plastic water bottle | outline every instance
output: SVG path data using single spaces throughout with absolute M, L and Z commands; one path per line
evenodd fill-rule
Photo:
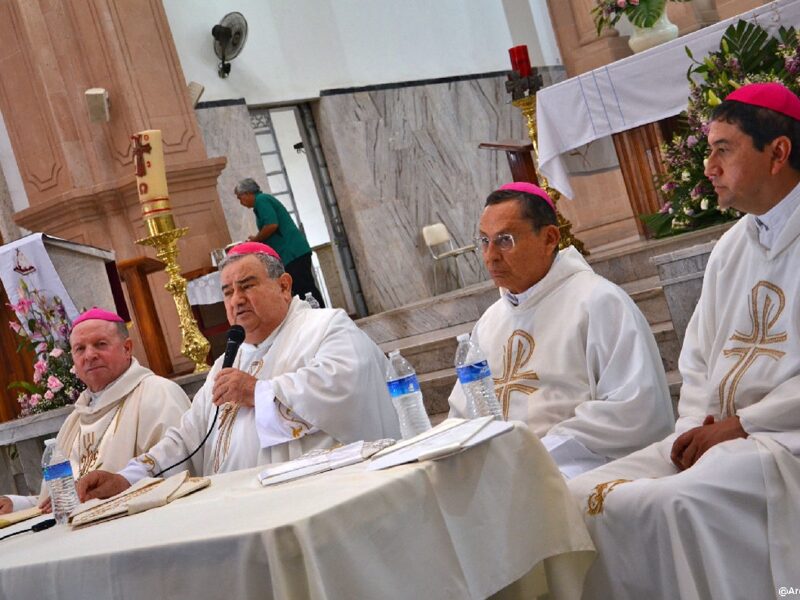
M 305 295 L 305 301 L 309 304 L 312 309 L 319 309 L 320 307 L 319 303 L 313 295 L 312 292 L 306 292 Z
M 455 365 L 459 381 L 466 398 L 468 415 L 471 418 L 475 418 L 492 415 L 498 420 L 503 420 L 502 411 L 494 391 L 494 385 L 491 373 L 486 359 L 479 346 L 471 341 L 470 334 L 466 333 L 457 336 L 458 346 L 455 358 Z
M 401 356 L 399 350 L 389 352 L 389 362 L 386 375 L 387 385 L 395 409 L 398 415 L 402 439 L 410 438 L 430 429 L 431 425 L 425 408 L 417 377 L 413 368 L 407 360 Z
M 48 487 L 52 504 L 53 516 L 58 524 L 67 524 L 69 515 L 79 502 L 70 462 L 62 453 L 56 444 L 56 439 L 47 439 L 45 443 L 45 451 L 42 459 L 43 475 Z

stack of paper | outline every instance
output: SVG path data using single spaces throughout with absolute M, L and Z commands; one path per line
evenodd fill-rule
M 385 449 L 374 456 L 367 468 L 369 470 L 379 470 L 409 462 L 443 458 L 462 451 L 509 431 L 513 428 L 513 423 L 495 420 L 492 416 L 476 419 L 467 420 L 461 419 L 447 419 L 431 430 Z
M 322 451 L 313 451 L 294 460 L 268 467 L 258 474 L 258 478 L 262 485 L 267 486 L 343 467 L 361 462 L 386 447 L 394 444 L 394 440 L 386 440 L 370 442 L 359 441 L 340 447 Z

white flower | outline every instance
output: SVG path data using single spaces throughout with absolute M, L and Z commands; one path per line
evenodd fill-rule
M 694 210 L 687 206 L 688 207 L 684 207 L 683 212 L 684 214 L 688 216 L 692 216 L 694 214 Z
M 669 215 L 670 214 L 674 214 L 674 210 L 671 206 L 668 210 Z
M 681 173 L 681 179 L 683 182 L 687 182 L 691 180 L 691 174 L 689 171 L 685 170 Z
M 700 203 L 700 207 L 703 211 L 707 210 L 709 206 L 709 202 L 707 198 L 703 198 Z

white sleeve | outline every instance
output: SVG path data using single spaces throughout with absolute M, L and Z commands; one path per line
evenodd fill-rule
M 128 464 L 117 474 L 121 475 L 132 485 L 145 478 L 150 476 L 147 466 L 135 458 L 129 461 Z
M 10 494 L 5 496 L 12 501 L 12 509 L 14 512 L 31 508 L 35 507 L 37 504 L 38 496 L 30 496 L 10 495 Z
M 593 452 L 576 439 L 569 436 L 547 434 L 540 440 L 548 451 L 564 477 L 570 479 L 587 471 L 603 465 L 609 462 L 607 458 Z
M 261 380 L 256 383 L 254 397 L 256 431 L 262 448 L 266 448 L 290 441 L 318 431 L 318 428 L 305 422 L 289 408 L 280 403 L 275 396 L 273 385 L 270 380 Z
M 574 415 L 551 428 L 550 433 L 575 438 L 594 453 L 611 458 L 619 458 L 664 438 L 673 431 L 674 419 L 666 378 L 658 349 L 649 325 L 640 311 L 625 292 L 613 285 L 606 283 L 597 286 L 586 302 L 587 312 L 585 326 L 586 334 L 586 369 L 594 383 L 590 398 L 576 406 Z

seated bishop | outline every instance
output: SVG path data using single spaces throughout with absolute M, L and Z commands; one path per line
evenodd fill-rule
M 65 456 L 69 457 L 76 478 L 98 468 L 120 470 L 134 457 L 146 452 L 161 439 L 168 428 L 178 424 L 182 415 L 190 406 L 188 397 L 177 384 L 157 375 L 139 364 L 132 354 L 133 344 L 123 319 L 113 313 L 94 307 L 75 318 L 70 336 L 70 344 L 76 374 L 87 386 L 75 403 L 75 407 L 63 424 L 57 436 L 57 443 Z M 37 503 L 37 496 L 0 496 L 0 513 L 32 507 Z M 43 484 L 40 502 L 47 503 L 48 497 Z
M 478 320 L 471 335 L 486 356 L 494 378 L 495 390 L 505 418 L 523 421 L 538 435 L 565 477 L 571 477 L 638 450 L 672 431 L 674 421 L 666 379 L 659 353 L 648 323 L 630 297 L 617 286 L 595 273 L 574 246 L 558 251 L 560 237 L 554 205 L 545 190 L 529 183 L 518 182 L 505 185 L 488 196 L 480 221 L 479 241 L 486 267 L 502 295 Z M 468 417 L 467 402 L 460 383 L 456 384 L 450 396 L 451 416 Z
M 198 448 L 214 423 L 207 441 L 187 464 L 192 473 L 209 475 L 294 459 L 311 450 L 329 448 L 339 443 L 399 436 L 399 425 L 384 380 L 386 357 L 341 309 L 312 309 L 305 301 L 291 295 L 292 282 L 275 251 L 265 244 L 249 242 L 233 247 L 219 268 L 228 321 L 244 327 L 245 339 L 231 368 L 222 368 L 223 356 L 218 359 L 179 425 L 168 430 L 159 444 L 136 458 L 117 474 L 96 471 L 79 482 L 78 490 L 82 500 L 93 497 L 109 497 L 141 479 L 170 468 Z
M 707 263 L 701 296 L 687 329 L 678 367 L 683 380 L 678 407 L 679 415 L 675 433 L 645 449 L 567 482 L 571 492 L 585 510 L 585 519 L 599 552 L 587 578 L 583 598 L 774 598 L 800 584 L 800 517 L 800 275 L 800 98 L 777 82 L 745 85 L 728 95 L 712 114 L 708 136 L 710 152 L 704 172 L 714 186 L 720 207 L 748 213 L 717 242 Z

